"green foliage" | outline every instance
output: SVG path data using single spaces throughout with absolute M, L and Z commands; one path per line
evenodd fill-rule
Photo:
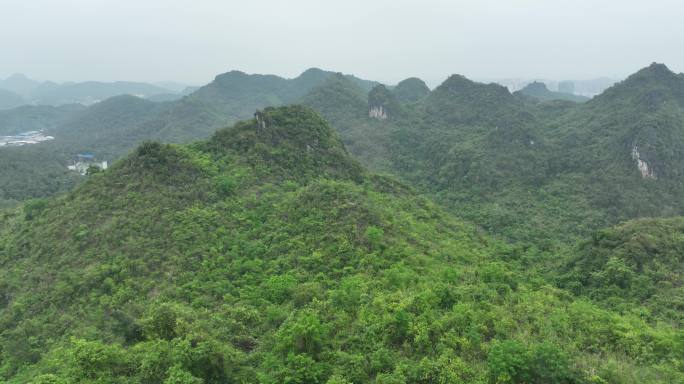
M 350 92 L 328 87 L 324 97 L 305 98 L 305 102 L 324 115 L 339 132 L 350 152 L 371 169 L 394 174 L 429 194 L 458 216 L 481 226 L 491 234 L 537 247 L 544 251 L 552 251 L 588 236 L 595 230 L 632 218 L 684 214 L 684 208 L 680 195 L 683 174 L 681 152 L 684 142 L 679 127 L 684 116 L 684 97 L 682 93 L 682 78 L 661 65 L 652 65 L 586 103 L 576 104 L 557 101 L 539 103 L 510 93 L 503 87 L 493 84 L 479 84 L 457 75 L 452 76 L 434 90 L 412 102 L 401 102 L 402 113 L 384 121 L 377 121 L 358 114 L 360 97 L 354 103 L 346 101 Z M 642 178 L 634 152 L 635 145 L 639 152 L 639 158 L 647 163 L 658 179 Z M 374 94 L 386 95 L 379 86 Z
M 579 381 L 572 372 L 568 357 L 558 347 L 548 343 L 544 343 L 527 347 L 515 341 L 504 341 L 493 346 L 488 357 L 488 364 L 490 375 L 490 383 L 573 383 Z
M 48 201 L 44 199 L 33 199 L 35 200 L 30 200 L 26 202 L 23 206 L 24 215 L 26 220 L 32 220 L 38 216 L 39 216 L 42 211 L 46 209 L 48 205 Z
M 566 267 L 566 273 L 561 279 L 561 284 L 580 294 L 584 294 L 622 311 L 629 311 L 637 305 L 649 308 L 656 317 L 668 319 L 681 326 L 684 295 L 681 266 L 684 259 L 684 218 L 672 218 L 670 219 L 644 219 L 627 222 L 617 226 L 597 232 L 590 240 L 580 244 Z
M 0 377 L 8 383 L 57 382 L 110 383 L 353 383 L 508 382 L 677 382 L 682 380 L 681 357 L 684 344 L 678 324 L 659 321 L 667 317 L 621 311 L 556 287 L 530 266 L 542 257 L 537 247 L 506 244 L 457 219 L 395 180 L 366 172 L 346 151 L 338 136 L 322 118 L 305 106 L 266 109 L 255 118 L 218 132 L 210 140 L 186 146 L 146 143 L 106 171 L 92 176 L 68 194 L 49 200 L 29 218 L 20 208 L 0 213 Z M 230 191 L 222 190 L 221 182 L 230 179 Z
M 176 365 L 170 368 L 169 372 L 167 377 L 163 383 L 166 384 L 202 384 L 204 381 L 201 379 L 195 377 L 181 367 Z
M 402 103 L 412 103 L 418 101 L 427 96 L 430 92 L 430 90 L 426 84 L 420 79 L 413 77 L 400 81 L 391 91 L 397 100 Z

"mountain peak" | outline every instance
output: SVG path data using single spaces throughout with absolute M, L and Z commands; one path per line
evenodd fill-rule
M 319 68 L 312 67 L 303 72 L 293 80 L 302 87 L 307 89 L 311 89 L 318 85 L 324 83 L 332 74 L 331 72 L 325 71 Z
M 434 101 L 441 100 L 451 103 L 456 103 L 462 106 L 471 105 L 471 106 L 478 105 L 480 109 L 486 104 L 492 106 L 503 106 L 515 100 L 506 87 L 494 83 L 486 84 L 473 81 L 461 75 L 455 74 L 448 78 L 431 93 L 429 98 Z
M 533 81 L 525 86 L 523 89 L 524 90 L 526 89 L 532 91 L 548 91 L 548 88 L 545 83 L 537 81 Z
M 562 100 L 574 102 L 579 102 L 579 103 L 588 101 L 589 99 L 585 97 L 563 92 L 550 91 L 545 83 L 539 81 L 535 81 L 528 84 L 522 89 L 514 93 L 517 94 L 521 94 L 527 96 L 532 97 L 541 101 Z
M 5 80 L 14 80 L 12 81 L 21 80 L 23 81 L 32 80 L 25 75 L 26 74 L 20 73 L 14 73 Z
M 400 102 L 413 102 L 423 98 L 430 93 L 430 89 L 423 80 L 415 77 L 410 77 L 398 83 L 396 87 L 391 91 Z
M 326 71 L 317 67 L 312 67 L 307 69 L 298 76 L 301 77 L 312 76 L 317 75 L 328 74 L 330 73 Z
M 664 64 L 654 62 L 650 65 L 629 76 L 623 83 L 624 84 L 634 83 L 653 82 L 657 82 L 664 85 L 669 83 L 671 81 L 676 81 L 679 77 Z
M 649 72 L 658 75 L 672 75 L 674 74 L 665 64 L 661 63 L 653 62 L 647 67 L 639 71 L 640 72 Z
M 462 75 L 455 74 L 448 77 L 438 88 L 442 91 L 446 91 L 455 94 L 459 94 L 477 91 L 484 91 L 503 97 L 511 96 L 511 95 L 507 88 L 501 85 L 493 83 L 487 84 L 476 82 L 469 79 Z
M 360 118 L 368 114 L 366 99 L 367 94 L 351 79 L 339 73 L 333 73 L 323 83 L 310 90 L 300 101 L 304 104 L 318 111 L 330 121 L 340 121 L 337 119 L 348 119 L 349 115 Z
M 621 99 L 630 100 L 637 105 L 647 108 L 647 110 L 653 110 L 667 100 L 677 100 L 684 105 L 684 79 L 670 70 L 666 65 L 658 63 L 653 63 L 647 67 L 643 68 L 607 90 L 596 98 L 600 102 L 609 102 L 612 100 Z
M 359 179 L 362 173 L 362 168 L 347 152 L 341 140 L 330 126 L 318 113 L 307 107 L 299 105 L 281 107 L 268 107 L 262 110 L 257 110 L 253 119 L 241 122 L 230 128 L 219 130 L 206 144 L 206 148 L 217 155 L 227 151 L 235 152 L 242 158 L 256 168 L 269 174 L 287 174 L 296 178 L 328 176 L 347 179 Z

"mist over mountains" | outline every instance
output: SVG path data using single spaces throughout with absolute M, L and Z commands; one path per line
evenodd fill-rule
M 167 101 L 178 99 L 184 95 L 191 92 L 194 88 L 171 82 L 158 84 L 119 81 L 115 82 L 100 82 L 94 81 L 57 83 L 49 81 L 36 81 L 22 74 L 14 74 L 4 80 L 0 80 L 0 109 L 9 109 L 23 105 L 44 105 L 57 106 L 69 104 L 77 104 L 90 105 L 118 95 L 133 95 L 143 98 L 161 101 Z

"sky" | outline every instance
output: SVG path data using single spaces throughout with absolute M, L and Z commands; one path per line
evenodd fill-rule
M 318 67 L 392 84 L 411 76 L 419 77 L 434 85 L 455 72 L 476 79 L 518 78 L 585 79 L 603 76 L 621 78 L 655 61 L 664 63 L 677 72 L 684 71 L 684 0 L 371 0 L 0 0 L 0 79 L 19 72 L 40 80 L 69 81 L 101 80 L 160 81 L 168 80 L 197 85 L 211 81 L 215 75 L 235 69 L 251 73 L 270 73 L 293 78 L 309 67 Z

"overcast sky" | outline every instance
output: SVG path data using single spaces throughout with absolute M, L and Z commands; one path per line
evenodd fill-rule
M 18 71 L 39 79 L 66 80 L 126 80 L 149 81 L 173 80 L 193 84 L 207 83 L 217 74 L 236 68 L 251 73 L 272 73 L 292 78 L 312 65 L 390 83 L 415 75 L 435 84 L 450 74 L 459 73 L 472 78 L 517 78 L 582 79 L 603 76 L 622 77 L 654 61 L 663 62 L 678 73 L 684 69 L 684 1 L 678 0 L 360 0 L 0 0 L 0 79 Z

